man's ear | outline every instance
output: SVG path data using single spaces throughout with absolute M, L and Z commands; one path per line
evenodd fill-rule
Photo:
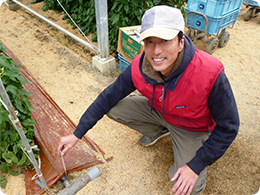
M 180 40 L 179 47 L 179 52 L 183 50 L 184 46 L 184 44 L 185 36 L 182 36 L 184 37 Z

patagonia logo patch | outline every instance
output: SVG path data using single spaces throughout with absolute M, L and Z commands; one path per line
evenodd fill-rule
M 176 110 L 177 109 L 185 108 L 187 106 L 185 105 L 181 105 L 179 106 L 175 106 Z

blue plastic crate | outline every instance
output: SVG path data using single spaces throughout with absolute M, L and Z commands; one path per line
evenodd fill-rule
M 240 8 L 238 9 L 233 11 L 221 17 L 207 17 L 208 21 L 207 29 L 207 33 L 213 35 L 217 34 L 220 31 L 234 24 L 235 24 Z M 194 13 L 190 13 L 186 19 L 187 21 L 186 25 L 191 28 L 201 31 L 204 31 L 206 24 L 206 18 L 201 15 Z M 188 9 L 185 9 L 185 11 L 186 17 L 189 11 Z
M 119 69 L 123 71 L 131 64 L 128 60 L 118 53 L 119 65 Z
M 222 16 L 231 12 L 241 7 L 242 0 L 188 0 L 188 5 L 187 3 L 186 9 L 190 10 L 191 11 L 196 11 L 205 14 L 206 16 L 215 17 L 222 17 Z
M 244 0 L 243 3 L 245 4 L 249 4 L 247 5 L 253 6 L 260 7 L 260 6 L 256 1 L 252 0 Z

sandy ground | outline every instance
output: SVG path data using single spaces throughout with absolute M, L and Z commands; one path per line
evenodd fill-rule
M 74 122 L 78 123 L 79 119 L 85 110 L 102 90 L 112 82 L 120 72 L 119 70 L 107 75 L 103 75 L 97 70 L 91 67 L 92 56 L 96 54 L 36 17 L 24 9 L 20 9 L 15 12 L 8 10 L 3 4 L 0 9 L 0 40 L 7 45 L 29 70 L 57 103 Z M 202 194 L 240 195 L 256 193 L 260 186 L 260 149 L 259 145 L 260 135 L 260 113 L 259 109 L 260 79 L 260 39 L 259 35 L 260 27 L 260 16 L 254 18 L 247 22 L 242 19 L 243 10 L 238 17 L 237 22 L 233 28 L 228 30 L 231 35 L 229 42 L 226 47 L 217 49 L 213 55 L 222 61 L 231 84 L 236 98 L 241 120 L 240 130 L 238 136 L 223 157 L 208 168 L 207 186 Z M 99 195 L 106 194 L 115 195 L 119 194 L 128 195 L 155 195 L 168 194 L 171 186 L 168 180 L 168 170 L 174 161 L 170 137 L 160 140 L 156 145 L 146 148 L 140 146 L 137 141 L 141 135 L 122 125 L 115 123 L 105 116 L 88 134 L 106 153 L 106 157 L 113 156 L 113 160 L 108 163 L 98 166 L 103 175 L 90 183 L 76 194 L 84 194 Z M 78 36 L 83 37 L 75 30 L 71 30 L 71 26 L 61 19 L 63 16 L 52 11 L 45 12 L 41 10 L 43 3 L 31 5 L 31 0 L 23 0 L 24 4 Z M 7 188 L 2 190 L 6 195 L 25 195 L 24 171 L 18 176 L 7 175 L 8 181 Z M 69 174 L 69 178 L 72 182 L 85 171 L 81 171 Z M 62 189 L 62 184 L 59 182 L 50 190 L 55 193 Z M 200 41 L 194 41 L 195 45 L 203 50 L 206 46 Z

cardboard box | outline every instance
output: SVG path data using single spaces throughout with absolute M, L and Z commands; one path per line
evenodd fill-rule
M 143 43 L 138 43 L 139 37 L 138 31 L 140 30 L 141 26 L 132 26 L 128 27 L 122 27 L 119 29 L 118 44 L 117 51 L 125 58 L 130 62 L 132 62 L 135 56 L 141 53 L 142 53 L 144 48 Z

